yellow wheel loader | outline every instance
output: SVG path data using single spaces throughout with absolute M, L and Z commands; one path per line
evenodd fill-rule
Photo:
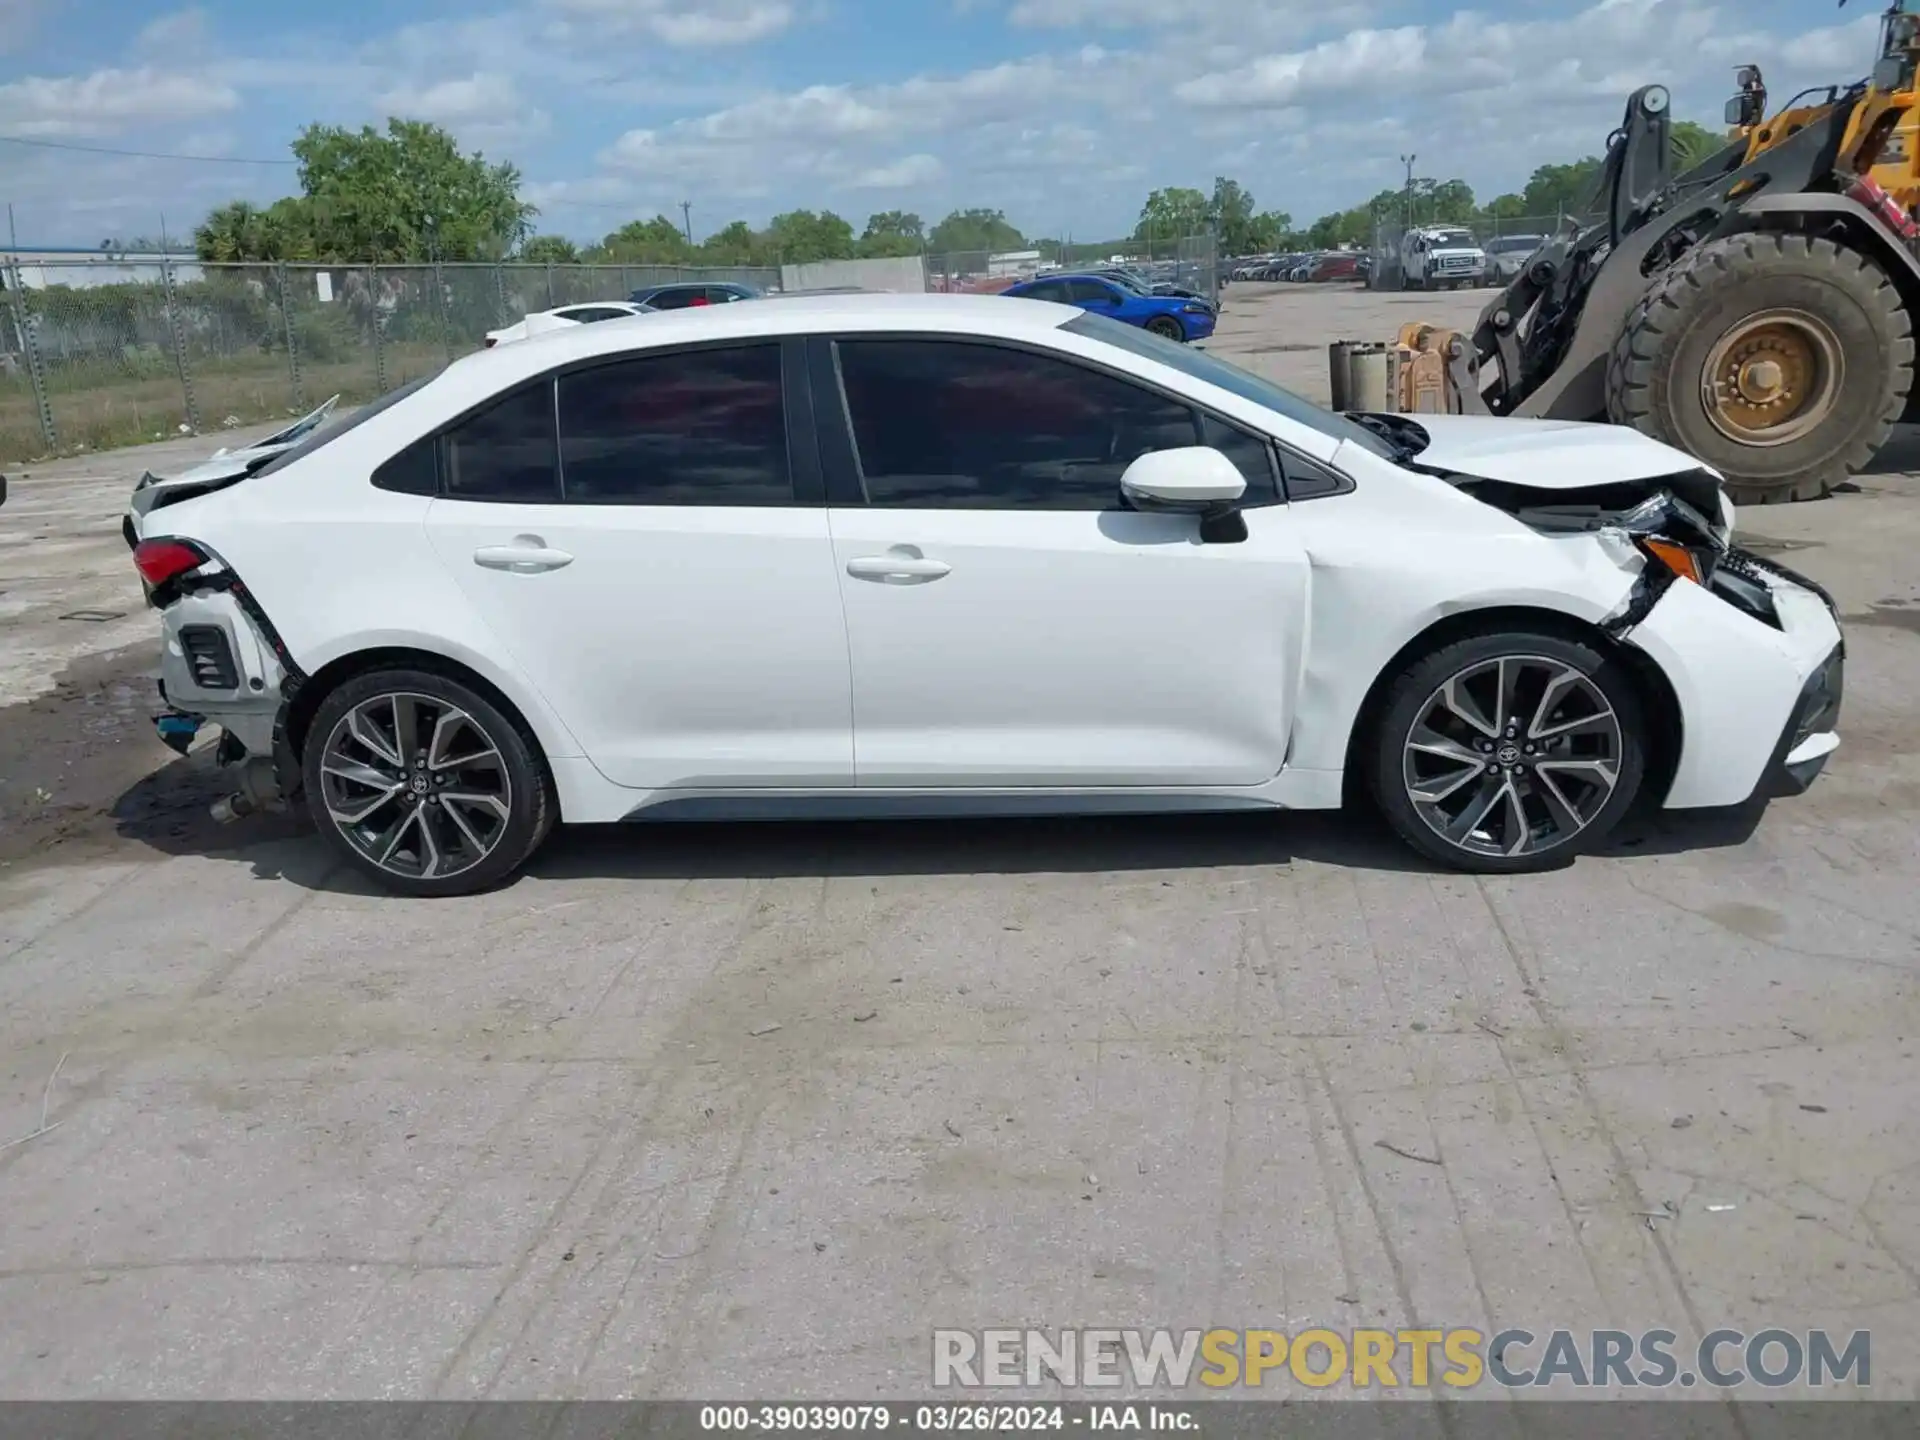
M 1656 85 L 1635 91 L 1607 148 L 1595 224 L 1550 239 L 1485 308 L 1470 335 L 1411 325 L 1402 332 L 1402 408 L 1625 423 L 1688 451 L 1721 471 L 1737 504 L 1817 498 L 1868 463 L 1896 421 L 1915 409 L 1915 318 L 1920 312 L 1920 231 L 1911 209 L 1920 198 L 1918 151 L 1920 0 L 1896 0 L 1882 17 L 1880 58 L 1868 80 L 1797 97 L 1771 118 L 1759 69 L 1742 67 L 1739 94 L 1728 104 L 1729 145 L 1683 174 L 1673 174 L 1668 91 Z

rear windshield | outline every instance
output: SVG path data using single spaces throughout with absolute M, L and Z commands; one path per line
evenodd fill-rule
M 1394 449 L 1373 432 L 1244 369 L 1198 349 L 1100 314 L 1083 313 L 1061 327 L 1065 331 L 1094 339 L 1163 364 L 1260 405 L 1331 438 L 1348 441 L 1384 458 L 1391 458 Z
M 344 417 L 322 426 L 291 448 L 277 456 L 255 473 L 261 475 L 272 474 L 323 447 L 420 389 L 437 377 L 442 371 L 438 369 L 384 395 Z

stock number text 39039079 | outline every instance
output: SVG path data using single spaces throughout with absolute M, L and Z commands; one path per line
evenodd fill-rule
M 1060 1405 L 1010 1405 L 937 1403 L 910 1405 L 865 1404 L 747 1405 L 709 1405 L 700 1407 L 701 1431 L 744 1433 L 793 1432 L 820 1433 L 865 1431 L 911 1433 L 1054 1431 L 1069 1429 L 1066 1408 Z

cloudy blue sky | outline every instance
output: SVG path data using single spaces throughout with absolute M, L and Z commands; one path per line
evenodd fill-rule
M 1871 64 L 1875 7 L 1786 0 L 1493 1 L 1468 11 L 1441 0 L 398 0 L 265 5 L 218 0 L 179 10 L 126 0 L 0 0 L 0 202 L 12 201 L 22 244 L 80 243 L 189 226 L 225 198 L 271 199 L 295 184 L 289 167 L 99 155 L 5 143 L 4 137 L 231 159 L 277 159 L 305 121 L 356 125 L 400 113 L 444 123 L 467 144 L 520 165 L 545 229 L 583 239 L 690 199 L 696 233 L 799 206 L 833 208 L 860 225 L 871 210 L 910 208 L 933 220 L 955 206 L 999 206 L 1027 232 L 1105 237 L 1127 230 L 1149 188 L 1236 176 L 1267 206 L 1307 219 L 1396 183 L 1409 150 L 1424 175 L 1465 178 L 1482 194 L 1517 188 L 1534 165 L 1598 150 L 1633 85 L 1656 79 L 1674 86 L 1679 115 L 1716 118 L 1737 62 L 1759 61 L 1777 91 L 1860 76 Z

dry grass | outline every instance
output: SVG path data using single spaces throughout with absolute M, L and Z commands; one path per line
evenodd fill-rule
M 189 417 L 179 374 L 169 365 L 141 365 L 138 369 L 109 362 L 57 367 L 49 374 L 50 399 L 61 454 L 108 449 L 152 441 L 180 434 Z M 379 393 L 373 353 L 368 351 L 337 362 L 303 361 L 297 398 L 285 354 L 266 354 L 198 361 L 190 370 L 202 433 L 296 415 L 338 392 L 348 404 L 369 400 Z M 0 465 L 46 458 L 47 451 L 29 378 L 22 373 L 0 376 Z M 446 352 L 437 345 L 410 343 L 386 347 L 387 386 L 396 387 L 444 363 Z

